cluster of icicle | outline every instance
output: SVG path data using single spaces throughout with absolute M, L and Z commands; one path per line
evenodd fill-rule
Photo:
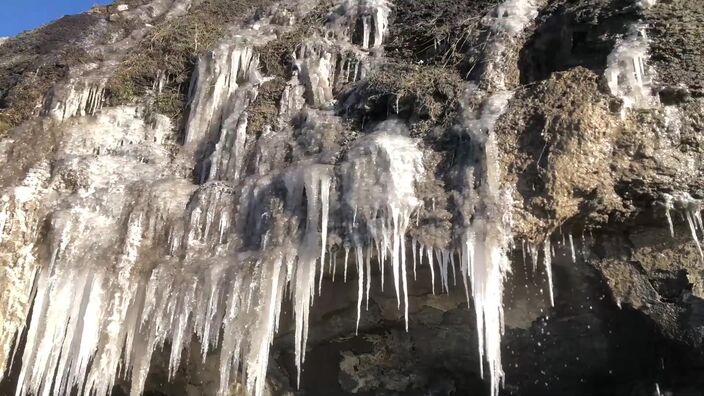
M 204 359 L 212 349 L 220 348 L 220 395 L 227 395 L 232 384 L 241 382 L 250 395 L 264 394 L 270 347 L 280 324 L 281 307 L 287 297 L 293 301 L 295 357 L 299 380 L 305 357 L 311 306 L 321 287 L 326 263 L 336 272 L 337 252 L 344 250 L 345 277 L 351 259 L 358 275 L 358 319 L 371 287 L 371 260 L 375 255 L 382 272 L 389 263 L 399 308 L 403 305 L 408 328 L 407 230 L 414 212 L 421 204 L 413 187 L 424 175 L 422 152 L 401 121 L 387 120 L 353 143 L 340 165 L 330 164 L 328 138 L 343 122 L 333 109 L 335 87 L 362 79 L 373 66 L 387 33 L 391 4 L 385 0 L 342 0 L 332 10 L 321 32 L 305 39 L 291 55 L 295 70 L 282 95 L 276 122 L 260 131 L 249 131 L 249 108 L 268 79 L 260 70 L 257 49 L 295 25 L 296 19 L 289 11 L 274 9 L 249 26 L 236 30 L 211 53 L 200 58 L 192 84 L 184 145 L 177 147 L 167 122 L 136 123 L 135 108 L 102 109 L 102 85 L 82 84 L 59 97 L 49 113 L 60 119 L 97 113 L 97 126 L 83 129 L 61 148 L 59 165 L 77 174 L 81 184 L 77 192 L 61 200 L 48 193 L 57 176 L 43 166 L 36 169 L 42 183 L 25 180 L 30 192 L 18 188 L 4 196 L 0 222 L 3 236 L 8 235 L 8 224 L 22 224 L 22 230 L 25 252 L 37 275 L 30 298 L 34 300 L 16 395 L 109 394 L 119 376 L 129 380 L 133 396 L 142 394 L 154 351 L 169 344 L 169 378 L 173 378 L 195 333 Z M 411 242 L 414 268 L 425 256 L 433 273 L 437 261 L 443 290 L 449 290 L 448 270 L 455 272 L 456 257 L 467 296 L 474 302 L 482 374 L 488 372 L 492 395 L 497 395 L 504 376 L 501 363 L 501 339 L 503 332 L 503 282 L 509 267 L 508 252 L 511 246 L 510 192 L 502 188 L 494 127 L 512 96 L 501 63 L 537 13 L 540 0 L 507 0 L 484 19 L 492 30 L 483 79 L 482 107 L 466 113 L 463 126 L 481 156 L 478 166 L 466 170 L 466 206 L 470 208 L 461 245 L 455 253 Z M 54 199 L 51 216 L 24 216 L 22 203 L 37 199 L 33 193 Z M 173 175 L 174 169 L 197 160 L 199 185 Z M 41 255 L 34 255 L 40 222 L 49 221 Z M 332 238 L 328 233 L 333 218 L 343 218 L 343 235 Z M 549 239 L 544 246 L 545 265 L 551 282 Z M 297 140 L 320 150 L 290 149 Z M 304 10 L 313 9 L 314 2 L 301 0 L 297 5 Z M 303 120 L 302 125 L 292 126 L 295 116 Z M 0 359 L 0 373 L 5 372 L 5 359 Z M 17 337 L 24 329 L 14 328 L 11 333 Z M 27 316 L 28 305 L 16 310 Z
M 704 252 L 701 247 L 700 236 L 704 241 L 704 222 L 702 219 L 701 213 L 704 209 L 702 200 L 694 198 L 688 193 L 684 192 L 676 192 L 672 194 L 665 194 L 663 195 L 666 212 L 666 217 L 671 235 L 674 237 L 674 226 L 672 218 L 672 212 L 679 213 L 684 217 L 689 227 L 692 238 L 696 245 L 701 258 L 704 262 Z
M 646 30 L 647 26 L 640 24 L 634 24 L 627 36 L 618 40 L 613 50 L 608 56 L 605 74 L 611 93 L 623 100 L 622 115 L 629 109 L 636 109 L 651 108 L 659 105 L 659 99 L 652 91 L 654 70 L 647 66 L 649 45 L 649 41 Z M 643 9 L 647 9 L 655 4 L 655 0 L 640 0 L 637 5 Z
M 650 108 L 660 106 L 659 98 L 653 91 L 653 79 L 656 73 L 652 68 L 647 66 L 649 43 L 645 25 L 638 23 L 631 27 L 631 31 L 628 36 L 618 41 L 614 49 L 607 59 L 607 68 L 605 73 L 611 93 L 622 99 L 624 104 L 622 114 L 629 109 L 635 109 Z M 694 198 L 687 192 L 676 192 L 663 195 L 667 221 L 671 235 L 674 236 L 674 225 L 672 219 L 672 211 L 682 214 L 689 227 L 691 235 L 701 257 L 704 261 L 704 252 L 701 246 L 699 234 L 704 238 L 704 223 L 701 216 L 702 206 L 702 201 Z M 673 129 L 677 130 L 677 126 L 679 114 L 677 109 L 671 105 L 663 108 L 667 124 L 675 124 Z M 656 5 L 657 0 L 640 0 L 636 3 L 642 10 L 646 10 Z
M 62 121 L 72 117 L 79 116 L 93 115 L 103 107 L 106 79 L 92 79 L 95 80 L 72 81 L 64 86 L 55 86 L 46 98 L 45 108 L 44 112 L 55 120 Z
M 332 85 L 344 78 L 345 82 L 360 79 L 369 66 L 368 52 L 380 46 L 387 28 L 390 6 L 385 0 L 342 1 L 333 11 L 326 35 L 308 40 L 294 56 L 297 69 L 282 100 L 279 114 L 283 130 L 276 136 L 265 130 L 257 141 L 247 130 L 249 105 L 256 99 L 259 86 L 268 79 L 259 73 L 257 49 L 296 22 L 287 11 L 275 10 L 248 27 L 236 31 L 214 51 L 200 60 L 191 90 L 185 142 L 170 165 L 175 143 L 168 123 L 145 124 L 135 108 L 101 109 L 103 84 L 68 84 L 66 92 L 56 92 L 46 112 L 58 120 L 96 114 L 98 119 L 86 118 L 75 127 L 66 126 L 55 169 L 40 168 L 39 182 L 34 183 L 31 171 L 21 186 L 3 193 L 2 235 L 20 241 L 30 269 L 36 269 L 33 286 L 22 288 L 33 302 L 16 395 L 109 394 L 120 376 L 130 381 L 132 395 L 142 394 L 154 350 L 170 344 L 169 377 L 173 378 L 194 333 L 198 337 L 204 359 L 210 350 L 220 346 L 220 395 L 227 395 L 232 384 L 242 382 L 250 395 L 264 394 L 270 347 L 279 324 L 280 310 L 288 289 L 294 306 L 296 365 L 300 374 L 305 355 L 309 312 L 315 295 L 316 275 L 322 275 L 329 244 L 327 238 L 333 192 L 342 194 L 345 208 L 356 215 L 348 229 L 361 281 L 371 253 L 367 247 L 373 240 L 379 256 L 390 260 L 398 297 L 406 295 L 405 235 L 412 213 L 418 205 L 413 186 L 423 172 L 421 152 L 402 124 L 389 120 L 351 147 L 339 182 L 335 180 L 333 166 L 310 157 L 280 168 L 279 143 L 294 141 L 288 120 L 300 113 L 309 114 L 309 124 L 332 117 Z M 210 152 L 199 166 L 200 186 L 172 174 L 172 169 L 204 152 Z M 8 369 L 10 340 L 23 332 L 22 326 L 3 331 L 2 374 Z M 49 216 L 41 211 L 26 212 L 30 200 L 43 201 L 53 208 Z M 351 40 L 359 20 L 363 31 L 361 43 Z M 254 153 L 255 170 L 245 167 L 246 152 Z M 30 308 L 16 303 L 18 315 L 27 315 Z M 39 224 L 48 223 L 48 232 L 39 239 Z M 66 181 L 77 180 L 79 185 L 67 190 Z M 310 134 L 323 133 L 313 124 Z M 66 191 L 66 197 L 51 191 Z M 312 9 L 305 1 L 299 6 Z
M 524 30 L 538 14 L 540 0 L 509 0 L 497 6 L 495 10 L 484 18 L 484 23 L 490 27 L 491 33 L 485 52 L 484 69 L 479 84 L 485 91 L 471 85 L 469 91 L 481 99 L 481 108 L 466 112 L 464 119 L 465 130 L 474 143 L 481 158 L 477 169 L 471 167 L 466 170 L 465 205 L 472 208 L 473 214 L 465 222 L 466 228 L 460 253 L 463 279 L 471 279 L 471 292 L 476 315 L 479 354 L 484 377 L 483 361 L 487 361 L 491 395 L 498 395 L 504 376 L 501 360 L 501 339 L 504 332 L 503 293 L 503 283 L 510 266 L 508 254 L 512 244 L 511 227 L 511 192 L 501 186 L 498 152 L 494 127 L 498 119 L 506 110 L 509 100 L 513 97 L 506 68 L 515 54 L 517 41 L 521 39 Z M 546 254 L 545 265 L 550 275 L 550 256 Z M 546 243 L 549 251 L 549 239 Z

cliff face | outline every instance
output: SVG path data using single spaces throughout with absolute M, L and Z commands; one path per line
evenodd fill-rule
M 702 394 L 700 368 L 704 362 L 702 218 L 704 135 L 704 5 L 694 0 L 628 0 L 384 1 L 133 0 L 97 8 L 0 42 L 0 380 L 2 394 L 291 394 L 319 395 L 344 394 Z

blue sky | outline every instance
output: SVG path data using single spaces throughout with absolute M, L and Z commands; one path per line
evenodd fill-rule
M 35 28 L 57 19 L 65 15 L 76 14 L 86 11 L 96 4 L 106 4 L 111 3 L 111 0 L 0 0 L 0 37 L 5 36 L 13 36 L 24 31 Z

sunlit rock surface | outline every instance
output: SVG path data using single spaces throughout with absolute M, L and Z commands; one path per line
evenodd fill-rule
M 0 393 L 20 395 L 161 395 L 506 394 L 703 394 L 698 368 L 704 363 L 701 313 L 704 227 L 702 57 L 701 26 L 704 7 L 689 1 L 528 0 L 436 2 L 429 0 L 239 1 L 133 0 L 94 9 L 0 43 L 0 282 Z

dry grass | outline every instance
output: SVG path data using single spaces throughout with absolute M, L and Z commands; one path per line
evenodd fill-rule
M 398 113 L 406 111 L 410 112 L 409 117 L 436 122 L 444 122 L 452 118 L 459 107 L 458 99 L 462 97 L 463 81 L 454 70 L 435 66 L 422 66 L 405 63 L 388 63 L 380 67 L 372 73 L 356 89 L 365 99 L 368 104 L 385 106 L 386 113 Z

